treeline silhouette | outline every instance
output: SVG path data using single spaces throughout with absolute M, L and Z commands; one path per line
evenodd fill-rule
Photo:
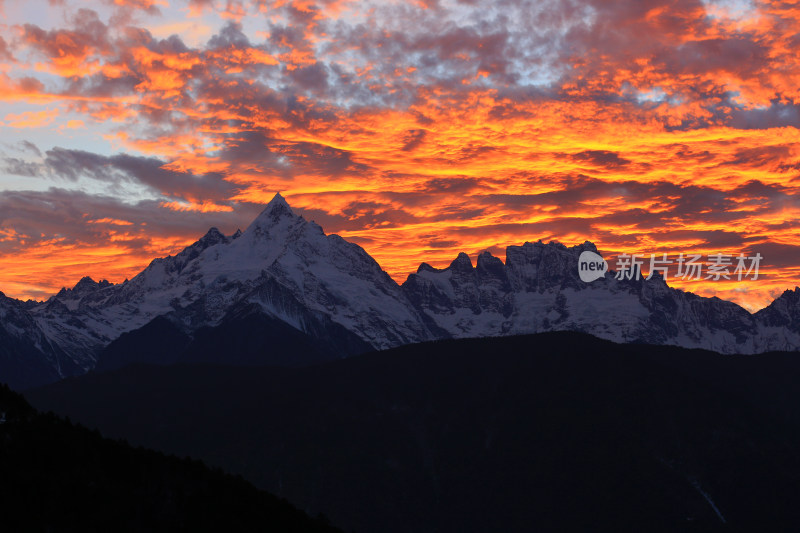
M 97 532 L 264 531 L 333 533 L 337 531 L 322 517 L 312 518 L 283 500 L 257 489 L 241 478 L 228 475 L 217 469 L 212 470 L 197 460 L 183 459 L 140 448 L 134 448 L 123 441 L 114 441 L 51 413 L 39 413 L 21 396 L 0 384 L 0 529 L 5 532 Z

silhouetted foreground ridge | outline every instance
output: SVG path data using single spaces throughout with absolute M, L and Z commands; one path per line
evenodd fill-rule
M 123 442 L 104 439 L 99 434 L 49 413 L 41 415 L 19 395 L 0 384 L 0 529 L 5 532 L 160 532 L 201 531 L 228 532 L 269 531 L 334 533 L 339 530 L 329 526 L 322 519 L 313 519 L 281 499 L 257 489 L 242 479 L 209 469 L 199 461 L 166 456 L 160 453 L 139 448 L 135 449 Z

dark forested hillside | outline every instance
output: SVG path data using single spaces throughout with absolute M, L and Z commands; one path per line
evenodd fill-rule
M 734 356 L 670 347 L 620 345 L 575 333 L 550 333 L 530 336 L 433 342 L 364 355 L 308 368 L 241 368 L 210 366 L 132 367 L 104 374 L 88 375 L 29 392 L 33 404 L 66 414 L 109 435 L 182 455 L 188 454 L 237 473 L 307 510 L 324 512 L 336 525 L 362 533 L 528 531 L 794 531 L 800 520 L 800 360 L 797 353 Z
M 179 363 L 213 363 L 234 366 L 302 366 L 340 358 L 349 355 L 371 351 L 371 346 L 337 324 L 308 318 L 307 326 L 313 334 L 304 333 L 282 321 L 267 316 L 251 305 L 237 309 L 216 326 L 203 326 L 189 336 L 172 320 L 164 316 L 158 317 L 141 328 L 123 334 L 100 353 L 95 371 L 108 371 L 136 363 L 164 365 Z
M 0 528 L 5 532 L 116 532 L 241 531 L 338 532 L 321 520 L 312 519 L 283 500 L 257 489 L 242 479 L 211 470 L 200 462 L 172 457 L 102 438 L 99 434 L 49 414 L 40 414 L 28 405 L 23 398 L 0 385 Z

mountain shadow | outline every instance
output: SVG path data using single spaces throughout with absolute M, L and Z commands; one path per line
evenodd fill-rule
M 325 513 L 337 525 L 363 533 L 379 532 L 678 531 L 792 531 L 800 521 L 800 389 L 800 360 L 791 352 L 738 357 L 672 347 L 613 343 L 582 334 L 563 332 L 527 336 L 443 341 L 411 345 L 304 368 L 241 368 L 203 365 L 133 366 L 118 371 L 74 378 L 28 393 L 33 404 L 65 414 L 112 437 L 203 460 L 237 474 L 309 511 Z

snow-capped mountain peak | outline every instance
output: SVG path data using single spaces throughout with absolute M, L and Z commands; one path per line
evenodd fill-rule
M 756 317 L 766 324 L 770 326 L 788 329 L 796 333 L 800 334 L 800 287 L 797 287 L 793 290 L 786 290 L 768 306 L 756 313 Z
M 583 282 L 578 275 L 578 259 L 583 251 L 599 252 L 591 241 L 571 247 L 555 242 L 537 242 L 507 247 L 505 263 L 485 252 L 479 255 L 477 267 L 473 272 L 468 256 L 460 255 L 445 269 L 438 270 L 424 264 L 402 284 L 404 292 L 432 322 L 455 337 L 495 336 L 557 330 L 581 331 L 618 342 L 641 342 L 705 348 L 727 353 L 753 353 L 770 349 L 796 349 L 800 344 L 800 291 L 788 291 L 771 306 L 755 316 L 733 303 L 714 298 L 704 298 L 669 287 L 662 276 L 656 273 L 651 279 L 617 280 L 612 272 L 591 283 Z
M 194 244 L 203 249 L 213 245 L 218 244 L 222 242 L 226 242 L 230 239 L 222 234 L 217 227 L 211 227 L 207 233 Z
M 85 276 L 71 289 L 63 288 L 57 293 L 56 297 L 63 300 L 80 298 L 87 295 L 95 292 L 100 289 L 103 289 L 112 285 L 114 285 L 106 280 L 100 280 L 99 282 L 95 282 L 91 277 Z
M 260 234 L 274 228 L 279 227 L 290 221 L 297 221 L 298 217 L 291 208 L 285 199 L 279 192 L 273 198 L 247 228 L 244 233 L 247 234 Z
M 301 330 L 337 327 L 345 328 L 378 349 L 432 338 L 417 311 L 401 292 L 400 288 L 362 248 L 335 235 L 326 235 L 320 226 L 295 213 L 281 195 L 277 194 L 245 231 L 228 236 L 213 227 L 202 237 L 173 256 L 155 259 L 144 270 L 127 282 L 113 286 L 107 282 L 96 283 L 87 277 L 73 289 L 66 289 L 45 304 L 33 309 L 33 314 L 42 329 L 86 369 L 101 348 L 124 333 L 141 327 L 160 316 L 170 316 L 188 335 L 202 326 L 217 326 L 233 309 L 260 307 L 263 313 Z
M 454 271 L 468 272 L 472 272 L 473 268 L 472 262 L 468 255 L 464 252 L 460 252 L 457 256 L 455 260 L 453 260 L 448 268 Z
M 590 241 L 570 248 L 558 242 L 532 242 L 507 247 L 505 261 L 485 251 L 478 255 L 475 266 L 468 255 L 460 252 L 447 268 L 439 269 L 424 263 L 400 287 L 363 248 L 336 235 L 326 235 L 321 227 L 293 210 L 278 193 L 246 229 L 227 236 L 215 228 L 173 256 L 156 259 L 134 278 L 117 285 L 84 277 L 71 289 L 64 289 L 46 302 L 25 304 L 0 297 L 0 332 L 29 339 L 45 360 L 59 363 L 54 375 L 67 375 L 65 368 L 78 373 L 92 368 L 101 350 L 124 333 L 144 327 L 157 318 L 167 320 L 189 338 L 202 328 L 212 328 L 255 312 L 281 322 L 305 334 L 339 346 L 368 346 L 383 348 L 439 338 L 511 335 L 553 330 L 583 331 L 611 340 L 707 348 L 722 352 L 755 353 L 772 349 L 793 350 L 800 348 L 800 288 L 787 292 L 754 316 L 736 304 L 672 289 L 658 274 L 647 280 L 617 280 L 612 272 L 588 284 L 578 276 L 578 257 L 585 251 L 599 252 Z

